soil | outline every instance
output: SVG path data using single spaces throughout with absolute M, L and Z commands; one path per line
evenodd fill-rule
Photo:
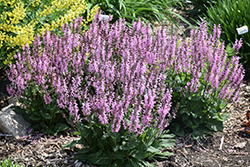
M 250 104 L 250 80 L 245 77 L 244 84 L 241 88 L 241 98 L 237 104 L 228 103 L 226 111 L 231 114 L 226 122 L 224 122 L 224 131 L 214 133 L 213 136 L 207 136 L 199 142 L 193 140 L 190 134 L 186 134 L 185 136 L 177 138 L 174 146 L 167 150 L 175 153 L 166 160 L 157 162 L 160 167 L 229 167 L 250 167 L 250 134 L 244 132 L 245 127 L 243 121 L 246 117 L 246 112 L 249 108 Z M 68 131 L 56 136 L 48 136 L 37 133 L 38 134 L 28 136 L 22 140 L 17 140 L 13 137 L 6 134 L 0 134 L 0 162 L 11 156 L 14 162 L 22 163 L 25 166 L 54 166 L 58 167 L 65 166 L 79 167 L 86 166 L 90 166 L 85 162 L 80 162 L 77 160 L 73 160 L 74 153 L 82 147 L 80 145 L 70 149 L 62 149 L 61 146 L 79 137 L 70 135 L 72 131 Z M 0 90 L 0 109 L 9 104 L 8 103 L 9 96 Z M 4 81 L 6 84 L 6 77 L 0 78 L 0 86 Z M 183 24 L 182 27 L 187 28 L 187 24 Z

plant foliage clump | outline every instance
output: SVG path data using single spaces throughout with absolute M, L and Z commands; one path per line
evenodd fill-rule
M 237 56 L 233 55 L 231 59 L 227 59 L 224 43 L 219 42 L 220 34 L 220 28 L 215 25 L 213 35 L 208 34 L 205 21 L 203 21 L 199 29 L 193 30 L 189 39 L 178 41 L 176 36 L 167 38 L 166 29 L 158 30 L 154 36 L 149 25 L 139 21 L 133 23 L 133 27 L 126 26 L 125 19 L 120 19 L 114 23 L 110 22 L 112 18 L 108 20 L 101 20 L 98 13 L 86 33 L 81 33 L 81 16 L 71 24 L 65 24 L 62 29 L 62 37 L 48 31 L 41 36 L 37 35 L 34 41 L 34 47 L 31 51 L 28 45 L 24 47 L 24 51 L 16 55 L 17 65 L 11 65 L 8 76 L 12 83 L 8 88 L 9 94 L 28 100 L 32 97 L 25 98 L 25 91 L 31 92 L 35 87 L 36 93 L 32 95 L 39 95 L 46 105 L 54 105 L 67 116 L 68 121 L 81 137 L 79 141 L 74 141 L 66 146 L 72 146 L 76 144 L 81 144 L 85 147 L 77 153 L 77 157 L 86 160 L 95 165 L 112 166 L 119 166 L 123 165 L 134 166 L 150 165 L 149 162 L 160 158 L 166 158 L 170 153 L 162 150 L 174 144 L 173 135 L 166 134 L 169 123 L 172 131 L 179 135 L 183 135 L 183 130 L 189 130 L 195 138 L 209 131 L 219 131 L 223 128 L 222 123 L 229 116 L 221 112 L 221 108 L 229 99 L 237 103 L 240 88 L 244 75 L 244 70 Z M 237 53 L 241 45 L 241 41 L 236 41 L 233 47 Z
M 170 81 L 168 81 L 170 86 L 173 83 L 173 100 L 174 104 L 179 103 L 179 109 L 176 118 L 171 123 L 170 127 L 172 131 L 181 136 L 185 133 L 191 133 L 194 138 L 198 140 L 200 137 L 204 137 L 205 134 L 215 131 L 222 131 L 223 127 L 223 121 L 225 121 L 230 114 L 222 113 L 222 110 L 226 105 L 228 101 L 237 102 L 239 98 L 240 84 L 241 86 L 244 76 L 245 70 L 239 61 L 239 57 L 236 56 L 242 44 L 242 40 L 236 40 L 233 49 L 234 51 L 230 60 L 225 49 L 224 42 L 220 42 L 220 37 L 221 31 L 219 26 L 214 25 L 213 36 L 208 33 L 206 22 L 203 19 L 199 29 L 193 30 L 191 32 L 191 36 L 187 40 L 178 42 L 176 38 L 173 38 L 173 44 L 169 52 L 168 51 L 171 62 L 170 67 L 172 73 Z

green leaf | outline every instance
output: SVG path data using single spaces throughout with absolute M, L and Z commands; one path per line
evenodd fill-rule
M 191 120 L 189 119 L 188 118 L 185 122 L 186 125 L 191 128 L 193 127 L 193 124 Z
M 152 153 L 156 153 L 161 151 L 160 150 L 154 147 L 150 146 L 147 148 L 147 152 L 148 151 Z
M 189 116 L 186 114 L 182 114 L 182 121 L 185 121 L 189 119 Z
M 174 87 L 174 90 L 176 90 L 176 92 L 180 92 L 180 89 L 181 91 L 182 87 Z M 176 79 L 179 79 L 179 76 L 177 76 L 178 78 Z
M 180 127 L 179 124 L 175 123 L 173 123 L 174 131 L 179 131 Z
M 121 166 L 123 162 L 119 161 L 120 160 L 115 160 L 117 161 L 114 161 L 111 167 L 120 167 Z
M 33 126 L 30 128 L 37 129 L 39 128 L 39 124 L 37 124 Z
M 41 118 L 34 115 L 32 115 L 28 118 L 33 121 L 37 121 L 41 120 Z
M 140 150 L 137 150 L 133 155 L 132 153 L 132 157 L 136 158 L 137 159 L 145 159 L 148 155 L 148 153 L 144 151 Z
M 76 131 L 72 134 L 76 135 L 80 135 L 81 133 L 77 131 Z
M 55 127 L 56 132 L 60 132 L 65 130 L 70 128 L 65 124 L 61 123 L 57 123 Z
M 206 127 L 211 130 L 216 131 L 222 131 L 223 129 L 223 123 L 215 119 L 210 119 L 208 123 L 207 121 Z
M 41 121 L 39 124 L 41 127 L 46 128 L 48 126 L 44 123 L 46 122 Z
M 193 129 L 198 127 L 199 125 L 199 120 L 195 119 L 197 120 L 195 120 L 191 123 L 193 123 L 192 129 L 193 127 Z
M 155 164 L 148 163 L 150 162 L 144 161 L 142 159 L 141 163 L 142 162 L 144 166 L 149 167 L 157 167 L 158 165 L 154 163 Z
M 85 154 L 91 151 L 91 149 L 87 148 L 82 148 L 84 149 L 80 149 L 77 153 L 78 154 Z
M 168 155 L 169 156 L 173 155 L 173 153 L 171 153 L 167 151 L 166 152 L 162 152 L 164 153 L 160 152 L 156 154 L 157 156 L 158 157 L 164 159 L 168 159 Z
M 134 140 L 132 140 L 128 145 L 130 149 L 135 149 L 133 148 L 137 147 L 138 143 Z
M 85 154 L 83 155 L 79 154 L 81 155 L 76 155 L 73 159 L 83 160 L 81 161 L 85 160 L 83 161 L 88 161 L 88 159 L 86 155 Z
M 165 148 L 172 147 L 175 143 L 176 142 L 175 139 L 160 139 L 159 144 L 160 146 Z
M 121 160 L 123 162 L 124 162 L 124 158 L 127 156 L 127 152 L 120 151 L 118 152 L 114 152 L 116 153 L 112 152 L 111 155 L 115 158 Z
M 228 118 L 230 115 L 231 114 L 225 114 L 227 113 L 220 115 L 219 120 L 223 122 L 225 122 Z
M 119 149 L 125 151 L 130 150 L 130 147 L 126 145 L 121 145 L 123 146 L 119 146 Z
M 18 106 L 11 106 L 11 109 L 17 113 L 20 114 L 27 114 L 27 110 L 23 109 Z
M 102 150 L 98 151 L 97 153 L 93 153 L 88 156 L 88 158 L 91 164 L 102 165 L 102 166 L 109 165 L 113 162 L 112 161 L 111 157 L 107 156 L 105 156 L 105 153 L 104 155 Z
M 132 167 L 143 167 L 143 165 L 136 159 L 134 159 L 130 162 L 132 163 Z
M 184 128 L 183 127 L 181 128 L 177 131 L 173 128 L 170 129 L 175 133 L 175 134 L 179 136 L 183 136 L 184 134 Z
M 176 136 L 173 134 L 165 134 L 161 135 L 161 138 L 174 138 Z
M 41 117 L 42 117 L 40 113 L 38 112 L 33 108 L 32 107 L 32 112 L 33 116 L 38 117 L 41 119 Z
M 126 167 L 133 167 L 132 160 L 128 160 L 130 161 L 127 163 L 126 162 Z
M 201 136 L 202 136 L 202 133 L 201 133 L 196 130 L 195 129 L 192 133 L 192 138 L 195 140 L 199 141 Z
M 42 117 L 46 119 L 52 119 L 52 116 L 48 113 L 41 113 Z
M 77 143 L 78 145 L 80 140 L 73 140 L 73 141 L 61 147 L 63 148 L 70 147 L 74 147 Z
M 188 113 L 188 112 L 187 108 L 183 108 L 181 109 L 180 109 L 179 113 L 181 114 Z
M 43 128 L 42 127 L 42 132 L 45 134 L 54 134 L 55 133 L 54 129 L 52 129 L 47 126 Z

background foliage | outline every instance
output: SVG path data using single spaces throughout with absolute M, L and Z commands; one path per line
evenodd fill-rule
M 101 9 L 104 12 L 101 14 L 109 15 L 113 15 L 113 19 L 112 21 L 114 22 L 120 18 L 125 18 L 127 23 L 127 24 L 131 26 L 133 22 L 138 20 L 138 17 L 140 17 L 142 21 L 146 22 L 150 22 L 152 23 L 156 21 L 157 21 L 162 24 L 163 22 L 167 24 L 170 22 L 174 23 L 179 29 L 179 26 L 173 16 L 174 15 L 178 17 L 188 24 L 190 24 L 189 22 L 180 15 L 171 11 L 173 6 L 177 5 L 181 5 L 181 1 L 179 0 L 88 0 L 89 4 L 92 6 L 98 5 Z

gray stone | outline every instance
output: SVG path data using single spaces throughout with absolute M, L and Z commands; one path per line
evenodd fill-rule
M 21 138 L 27 134 L 27 130 L 30 125 L 30 123 L 29 123 L 23 119 L 22 115 L 15 113 L 11 108 L 12 105 L 13 107 L 13 104 L 11 104 L 1 110 L 0 113 L 0 131 L 1 131 L 5 133 L 12 134 L 16 139 L 20 139 Z

